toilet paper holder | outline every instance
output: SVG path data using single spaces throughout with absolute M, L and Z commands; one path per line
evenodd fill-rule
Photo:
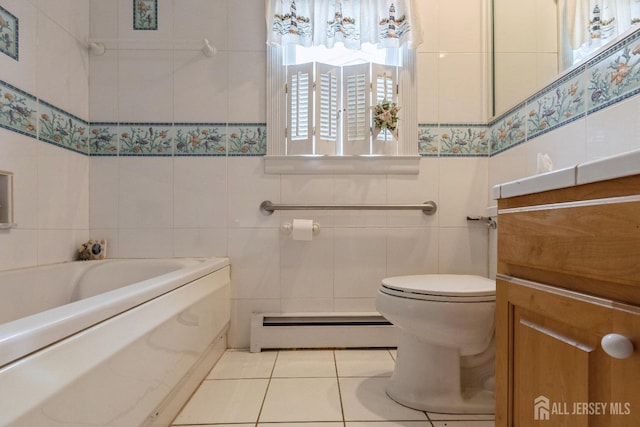
M 291 234 L 293 230 L 293 224 L 289 222 L 288 222 L 281 225 L 280 230 L 283 234 Z M 318 235 L 320 232 L 320 226 L 318 223 L 314 222 L 313 221 L 312 230 L 313 235 Z

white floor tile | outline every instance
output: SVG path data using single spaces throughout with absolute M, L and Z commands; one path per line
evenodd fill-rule
M 201 384 L 182 411 L 174 421 L 174 425 L 187 424 L 239 423 L 253 423 L 257 421 L 261 405 L 263 401 L 269 380 L 265 379 L 240 379 L 236 380 L 206 380 Z
M 454 414 L 436 413 L 428 412 L 427 414 L 431 421 L 437 421 L 453 420 L 462 421 L 483 421 L 489 420 L 493 421 L 496 417 L 494 415 L 478 414 Z
M 208 375 L 206 379 L 229 379 L 252 378 L 270 378 L 278 352 L 276 351 L 265 351 L 257 353 L 251 353 L 247 351 L 231 351 L 227 350 L 223 355 Z
M 388 350 L 337 350 L 335 353 L 337 368 L 339 377 L 367 377 L 390 376 L 393 372 L 395 363 Z
M 305 422 L 303 423 L 259 423 L 257 427 L 343 427 L 343 422 Z
M 401 405 L 392 400 L 386 395 L 385 388 L 388 382 L 388 378 L 339 378 L 340 387 L 343 404 L 345 421 L 385 421 L 402 420 L 406 421 L 413 420 L 427 420 L 426 413 L 411 409 Z
M 346 427 L 432 427 L 431 423 L 427 421 L 380 421 L 378 422 L 369 421 L 365 422 L 346 422 Z
M 275 422 L 338 421 L 342 421 L 342 414 L 337 379 L 333 378 L 275 378 L 271 380 L 260 417 L 260 422 Z
M 336 371 L 333 351 L 329 350 L 303 350 L 299 351 L 280 351 L 275 366 L 273 374 L 273 378 L 284 377 L 336 377 Z
M 433 424 L 434 427 L 495 427 L 495 421 L 434 421 Z

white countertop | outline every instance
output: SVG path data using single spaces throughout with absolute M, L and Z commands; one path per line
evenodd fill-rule
M 568 187 L 640 174 L 640 149 L 610 157 L 581 163 L 574 166 L 524 178 L 501 184 L 495 185 L 492 190 L 493 198 L 498 199 L 513 197 Z

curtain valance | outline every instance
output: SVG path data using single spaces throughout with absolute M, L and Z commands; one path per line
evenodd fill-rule
M 359 49 L 362 43 L 371 43 L 381 48 L 392 47 L 399 47 L 406 43 L 411 48 L 417 47 L 422 41 L 418 15 L 413 0 L 266 0 L 267 43 L 278 45 L 324 46 L 331 48 L 338 42 L 342 42 L 346 48 Z

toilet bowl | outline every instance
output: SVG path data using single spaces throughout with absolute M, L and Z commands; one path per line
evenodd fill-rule
M 376 299 L 376 309 L 388 320 L 399 328 L 401 333 L 395 369 L 386 390 L 388 395 L 399 403 L 412 408 L 432 412 L 490 414 L 494 413 L 493 376 L 494 370 L 494 344 L 495 281 L 484 277 L 468 275 L 436 275 L 393 276 L 383 280 Z

